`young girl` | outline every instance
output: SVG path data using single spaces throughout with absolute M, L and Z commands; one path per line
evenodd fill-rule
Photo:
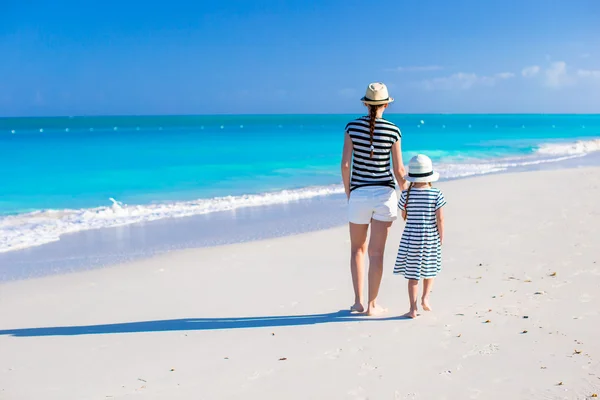
M 439 174 L 433 171 L 432 163 L 428 156 L 420 154 L 411 159 L 409 163 L 409 171 L 406 178 L 410 183 L 409 188 L 402 192 L 398 205 L 406 222 L 399 248 L 394 270 L 394 274 L 403 274 L 408 280 L 408 288 L 410 303 L 410 310 L 405 316 L 414 319 L 417 315 L 418 282 L 423 278 L 423 294 L 421 300 L 421 305 L 425 311 L 430 311 L 429 296 L 434 280 L 441 268 L 441 247 L 444 236 L 444 224 L 443 207 L 446 203 L 442 192 L 438 189 L 432 187 L 431 183 L 439 180 Z

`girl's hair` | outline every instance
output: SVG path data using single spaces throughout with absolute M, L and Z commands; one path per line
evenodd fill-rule
M 405 216 L 404 220 L 407 220 L 408 212 L 408 203 L 409 199 L 410 191 L 414 184 L 415 183 L 411 182 L 407 190 L 406 196 L 405 207 L 404 205 L 405 211 Z M 429 187 L 432 187 L 432 183 L 430 182 L 428 182 Z
M 369 111 L 369 115 L 370 121 L 369 119 L 370 127 L 369 125 L 370 131 L 370 158 L 373 158 L 374 152 L 373 143 L 376 120 L 377 111 L 380 106 L 370 105 L 368 105 Z

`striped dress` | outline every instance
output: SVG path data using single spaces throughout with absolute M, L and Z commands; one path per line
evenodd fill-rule
M 411 188 L 408 203 L 406 204 L 407 191 L 402 192 L 398 205 L 401 210 L 407 210 L 407 219 L 401 240 L 395 264 L 394 273 L 403 275 L 408 279 L 418 280 L 424 278 L 434 278 L 441 269 L 441 246 L 439 233 L 437 228 L 436 211 L 446 204 L 443 194 L 438 188 Z
M 350 191 L 363 187 L 378 186 L 386 186 L 395 189 L 395 182 L 390 167 L 391 149 L 393 145 L 401 139 L 401 133 L 398 127 L 394 124 L 382 118 L 376 118 L 373 140 L 373 157 L 370 157 L 371 152 L 370 131 L 370 116 L 363 116 L 347 124 L 346 131 L 349 135 L 353 144 L 353 149 L 352 172 L 350 186 Z

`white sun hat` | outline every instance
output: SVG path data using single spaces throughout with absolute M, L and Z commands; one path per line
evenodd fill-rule
M 371 83 L 367 88 L 365 96 L 361 100 L 363 103 L 371 105 L 381 105 L 393 102 L 395 100 L 389 96 L 388 90 L 385 84 L 378 82 L 374 83 Z
M 439 179 L 439 173 L 433 171 L 432 161 L 427 155 L 419 154 L 410 159 L 408 169 L 408 173 L 405 177 L 406 181 L 417 183 L 423 183 L 434 182 Z

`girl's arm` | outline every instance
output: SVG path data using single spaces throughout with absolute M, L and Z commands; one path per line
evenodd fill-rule
M 440 240 L 440 244 L 443 244 L 444 234 L 444 216 L 443 207 L 440 207 L 436 212 L 437 229 L 438 229 Z
M 398 139 L 392 146 L 392 151 L 393 172 L 397 182 L 400 186 L 400 191 L 406 190 L 408 185 L 404 178 L 405 174 L 405 168 L 402 160 L 401 143 Z
M 351 169 L 350 165 L 352 157 L 353 151 L 353 144 L 350 136 L 346 131 L 345 137 L 342 157 L 341 170 L 342 178 L 347 198 L 349 199 L 350 195 L 350 179 Z

